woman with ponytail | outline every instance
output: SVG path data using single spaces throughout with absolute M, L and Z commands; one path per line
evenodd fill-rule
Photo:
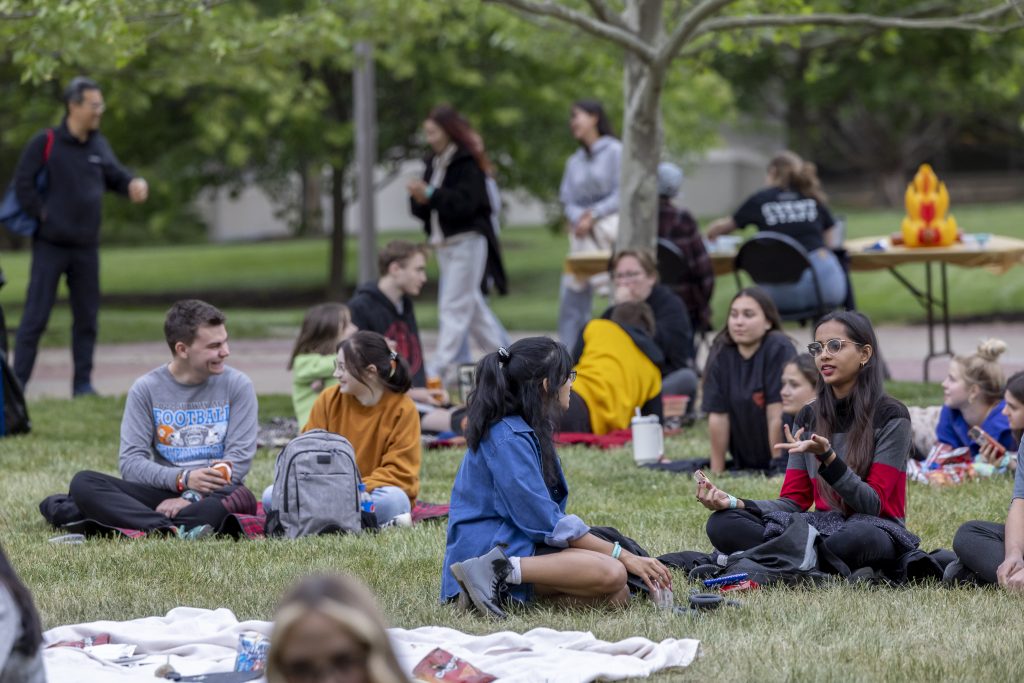
M 509 600 L 526 602 L 536 597 L 569 599 L 579 604 L 625 605 L 629 598 L 627 573 L 640 577 L 650 590 L 671 586 L 671 573 L 654 558 L 641 557 L 590 533 L 590 528 L 576 515 L 565 514 L 568 489 L 553 442 L 554 427 L 568 406 L 573 377 L 571 356 L 563 345 L 545 337 L 531 337 L 483 357 L 477 365 L 477 383 L 468 400 L 466 437 L 469 448 L 458 471 L 452 491 L 441 592 L 441 601 L 459 600 L 460 604 L 498 618 L 506 617 L 503 606 Z
M 390 348 L 385 337 L 375 332 L 359 331 L 338 345 L 335 375 L 339 385 L 324 390 L 315 402 L 303 431 L 322 429 L 342 435 L 351 442 L 360 474 L 375 504 L 377 519 L 382 525 L 403 513 L 409 513 L 418 493 L 421 462 L 421 440 L 419 416 L 416 406 L 406 393 L 412 387 L 407 363 Z
M 837 312 L 824 316 L 815 326 L 814 341 L 807 346 L 820 374 L 815 400 L 805 406 L 795 419 L 796 431 L 785 428 L 786 442 L 774 446 L 789 450 L 787 469 L 779 499 L 769 501 L 739 500 L 706 481 L 697 484 L 697 499 L 714 512 L 707 522 L 707 533 L 714 547 L 725 554 L 750 548 L 763 542 L 767 513 L 803 513 L 825 539 L 825 546 L 852 571 L 864 567 L 878 568 L 917 546 L 918 539 L 904 528 L 906 489 L 906 465 L 911 446 L 911 427 L 907 407 L 885 393 L 876 337 L 869 320 L 857 312 Z M 816 512 L 806 513 L 813 504 Z
M 708 226 L 707 235 L 710 240 L 753 224 L 760 230 L 782 233 L 797 240 L 808 253 L 826 306 L 832 308 L 853 300 L 847 297 L 849 284 L 847 276 L 835 253 L 826 246 L 827 236 L 835 225 L 813 163 L 807 162 L 791 151 L 781 151 L 769 162 L 766 179 L 767 187 L 750 196 L 731 217 L 720 218 Z M 764 286 L 781 311 L 804 310 L 818 306 L 812 271 L 808 269 L 799 281 L 792 284 Z

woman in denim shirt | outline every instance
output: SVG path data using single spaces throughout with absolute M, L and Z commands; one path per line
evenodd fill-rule
M 524 603 L 535 597 L 569 598 L 577 603 L 622 606 L 628 602 L 627 572 L 640 577 L 652 591 L 671 584 L 671 572 L 657 560 L 638 556 L 589 533 L 590 528 L 579 517 L 566 513 L 568 489 L 552 439 L 553 424 L 567 407 L 573 377 L 571 357 L 564 346 L 546 337 L 532 337 L 485 356 L 477 365 L 477 386 L 469 398 L 466 436 L 469 447 L 453 486 L 440 600 L 449 601 L 459 597 L 464 606 L 474 605 L 481 613 L 504 618 L 503 606 L 509 599 Z

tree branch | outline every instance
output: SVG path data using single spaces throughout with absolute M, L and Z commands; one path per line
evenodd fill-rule
M 667 42 L 663 44 L 658 53 L 657 59 L 661 64 L 666 65 L 675 57 L 681 48 L 685 44 L 701 29 L 701 25 L 710 16 L 716 14 L 738 0 L 705 0 L 685 14 L 679 24 L 672 32 Z
M 652 62 L 657 57 L 657 53 L 631 31 L 624 30 L 602 22 L 592 17 L 549 0 L 483 0 L 492 3 L 506 5 L 522 12 L 551 17 L 563 22 L 576 26 L 593 35 L 610 41 L 637 55 L 637 57 L 646 62 Z
M 701 28 L 702 32 L 768 27 L 825 26 L 851 26 L 885 28 L 946 30 L 969 30 L 987 33 L 1004 33 L 1024 27 L 1024 21 L 999 26 L 979 22 L 999 17 L 1013 9 L 1009 4 L 981 12 L 947 17 L 921 18 L 890 17 L 859 13 L 848 14 L 766 15 L 753 15 L 719 18 L 706 21 Z
M 621 15 L 608 6 L 605 0 L 586 0 L 597 18 L 605 23 L 627 31 L 631 30 L 623 19 Z

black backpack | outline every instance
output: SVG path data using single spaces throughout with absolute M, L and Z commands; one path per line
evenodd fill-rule
M 9 365 L 5 353 L 0 349 L 0 379 L 3 385 L 0 395 L 0 437 L 10 435 L 28 433 L 32 429 L 22 387 Z

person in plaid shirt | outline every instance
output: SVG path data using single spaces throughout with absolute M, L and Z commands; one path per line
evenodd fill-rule
M 658 166 L 659 213 L 658 237 L 667 239 L 677 246 L 681 253 L 685 267 L 679 280 L 668 285 L 682 300 L 688 311 L 695 332 L 712 330 L 710 302 L 714 286 L 714 274 L 711 261 L 704 244 L 695 219 L 689 211 L 675 206 L 671 201 L 678 193 L 683 180 L 683 172 L 677 165 L 665 161 Z

